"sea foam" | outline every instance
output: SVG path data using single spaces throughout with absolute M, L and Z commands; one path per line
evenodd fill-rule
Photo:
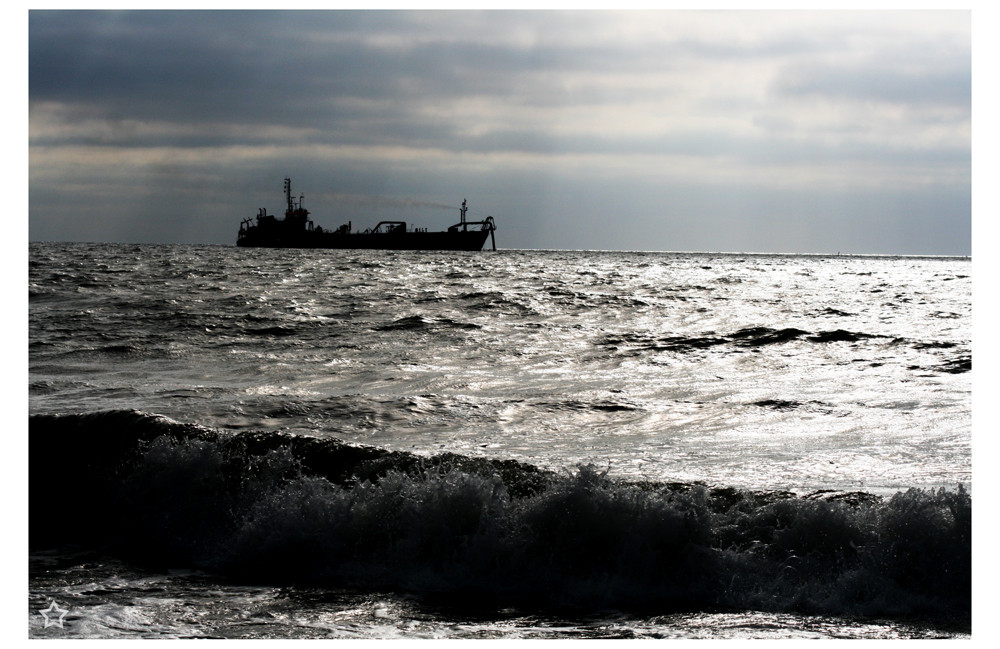
M 745 610 L 930 619 L 943 623 L 967 624 L 971 606 L 971 495 L 965 490 L 907 490 L 887 498 L 865 493 L 822 492 L 803 497 L 781 491 L 754 491 L 692 483 L 628 482 L 614 479 L 589 464 L 559 475 L 521 463 L 446 454 L 431 457 L 280 433 L 220 433 L 136 411 L 30 417 L 32 513 L 61 502 L 60 515 L 31 517 L 32 548 L 80 544 L 150 567 L 194 567 L 244 582 L 323 585 L 362 590 L 386 589 L 457 601 L 582 610 L 632 610 L 650 612 Z

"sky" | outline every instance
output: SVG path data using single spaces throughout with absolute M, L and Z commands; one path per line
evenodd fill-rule
M 735 252 L 971 255 L 972 244 L 972 12 L 963 11 L 32 11 L 28 17 L 28 235 L 30 240 L 234 244 L 240 223 L 263 207 L 279 216 L 284 210 L 282 183 L 287 176 L 316 224 L 330 230 L 348 221 L 362 229 L 391 218 L 438 231 L 458 221 L 460 203 L 467 198 L 471 218 L 495 217 L 497 247 Z

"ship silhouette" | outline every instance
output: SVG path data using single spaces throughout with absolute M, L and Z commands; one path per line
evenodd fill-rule
M 496 226 L 492 215 L 481 221 L 468 221 L 467 216 L 467 201 L 463 199 L 460 211 L 460 222 L 443 231 L 430 231 L 426 228 L 409 227 L 406 221 L 381 221 L 375 227 L 360 231 L 353 231 L 351 221 L 331 231 L 314 224 L 309 218 L 309 211 L 303 207 L 301 195 L 296 202 L 292 194 L 290 178 L 285 178 L 284 185 L 286 208 L 284 218 L 280 219 L 260 207 L 256 218 L 246 218 L 241 223 L 236 246 L 247 247 L 410 250 L 448 250 L 477 251 L 482 249 L 488 236 L 492 241 L 492 249 L 496 250 L 494 231 Z

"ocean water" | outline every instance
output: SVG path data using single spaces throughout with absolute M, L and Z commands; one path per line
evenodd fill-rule
M 971 631 L 971 260 L 962 258 L 529 251 L 467 253 L 263 250 L 195 246 L 32 243 L 29 247 L 29 495 L 32 512 L 59 510 L 30 518 L 29 635 L 35 637 L 629 638 L 966 637 Z

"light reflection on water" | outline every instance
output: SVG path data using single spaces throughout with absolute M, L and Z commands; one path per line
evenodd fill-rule
M 182 574 L 120 578 L 63 588 L 54 597 L 60 606 L 69 610 L 63 628 L 47 627 L 38 611 L 52 598 L 33 597 L 29 612 L 29 636 L 33 638 L 213 638 L 464 639 L 818 639 L 829 638 L 872 639 L 969 638 L 967 633 L 890 621 L 853 620 L 844 618 L 761 612 L 715 613 L 683 613 L 644 617 L 612 612 L 581 616 L 524 614 L 513 609 L 476 610 L 476 602 L 464 603 L 461 608 L 428 606 L 406 596 L 372 593 L 359 594 L 325 590 L 240 586 L 212 584 L 206 575 Z
M 353 251 L 248 250 L 222 247 L 31 244 L 31 413 L 64 413 L 130 407 L 220 429 L 280 429 L 420 452 L 451 451 L 522 460 L 557 470 L 585 462 L 611 466 L 611 474 L 644 479 L 698 480 L 756 488 L 887 490 L 971 483 L 971 372 L 945 368 L 971 358 L 971 265 L 968 259 L 508 251 L 479 255 Z

